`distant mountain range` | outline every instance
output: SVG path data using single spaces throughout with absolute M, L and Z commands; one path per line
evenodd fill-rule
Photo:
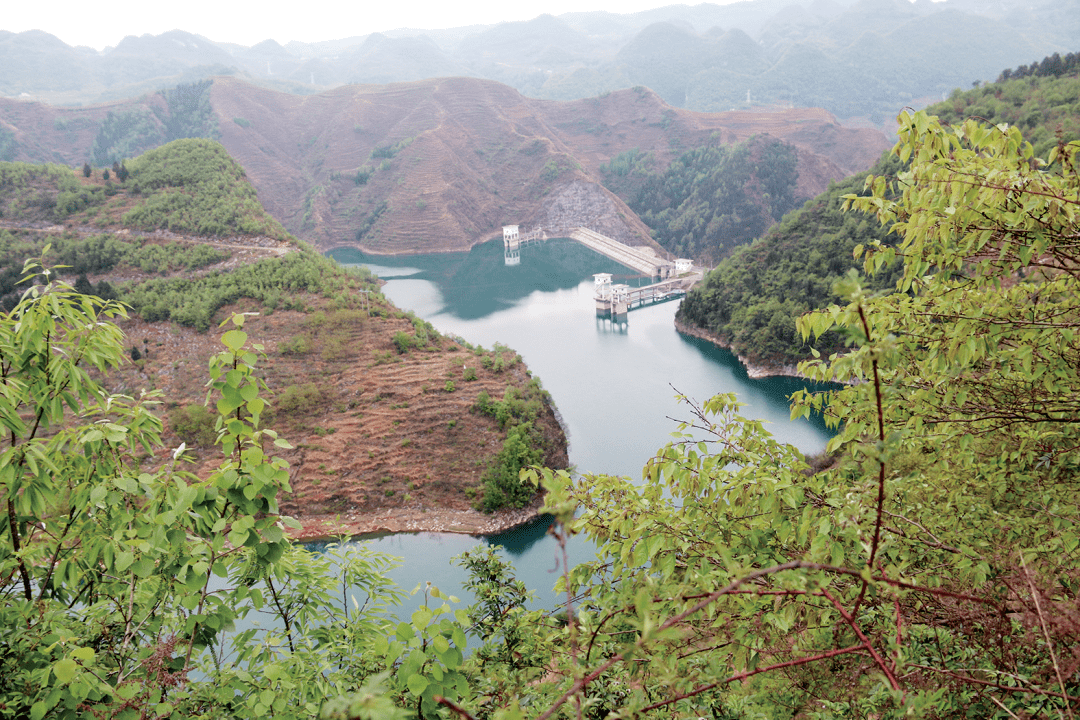
M 629 15 L 595 12 L 543 15 L 530 21 L 439 30 L 399 30 L 324 42 L 279 44 L 269 39 L 251 47 L 216 42 L 178 30 L 157 35 L 131 36 L 103 52 L 67 45 L 43 31 L 0 32 L 0 94 L 62 104 L 98 103 L 226 73 L 289 93 L 310 94 L 346 84 L 387 83 L 457 75 L 497 80 L 532 98 L 573 100 L 636 86 L 648 86 L 672 106 L 702 111 L 723 111 L 763 105 L 821 107 L 842 118 L 861 118 L 883 127 L 904 105 L 921 105 L 957 88 L 995 79 L 1000 70 L 1079 48 L 1080 0 L 858 0 L 751 0 L 727 5 L 675 5 Z
M 502 224 L 522 224 L 559 233 L 584 224 L 630 245 L 655 245 L 647 228 L 624 200 L 605 187 L 601 166 L 623 153 L 638 151 L 661 171 L 686 150 L 713 145 L 728 146 L 759 134 L 789 144 L 795 154 L 795 196 L 805 198 L 819 194 L 831 181 L 869 167 L 891 143 L 883 133 L 870 128 L 845 128 L 824 110 L 799 108 L 705 114 L 672 107 L 647 88 L 616 91 L 603 97 L 563 102 L 531 99 L 498 82 L 473 78 L 443 78 L 385 85 L 350 85 L 307 96 L 284 93 L 227 77 L 193 83 L 124 101 L 81 108 L 60 108 L 40 103 L 0 98 L 0 160 L 59 163 L 77 167 L 88 161 L 100 168 L 180 137 L 214 137 L 242 165 L 267 210 L 291 232 L 323 249 L 350 246 L 383 253 L 461 250 L 501 233 Z

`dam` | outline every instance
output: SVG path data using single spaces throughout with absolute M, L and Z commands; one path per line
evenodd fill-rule
M 668 260 L 659 256 L 653 248 L 629 246 L 589 228 L 576 227 L 567 234 L 560 234 L 559 237 L 567 237 L 647 277 L 666 278 L 676 277 L 692 271 L 692 262 L 687 259 Z M 507 266 L 520 265 L 520 253 L 522 248 L 534 243 L 545 241 L 551 237 L 543 228 L 537 228 L 525 233 L 521 233 L 519 225 L 503 226 L 504 261 Z

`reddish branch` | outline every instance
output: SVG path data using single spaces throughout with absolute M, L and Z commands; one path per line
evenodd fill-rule
M 433 700 L 435 703 L 443 705 L 449 708 L 465 720 L 477 720 L 473 715 L 452 700 L 439 695 L 434 695 Z
M 860 640 L 875 662 L 886 676 L 894 690 L 900 691 L 900 687 L 896 677 L 888 665 L 880 655 L 874 648 L 869 638 L 864 634 L 855 621 L 852 615 L 847 612 L 842 605 L 827 590 L 823 589 L 822 592 L 825 597 L 830 600 L 852 630 Z
M 737 589 L 742 585 L 755 579 L 786 570 L 802 567 L 804 563 L 800 561 L 793 561 L 783 564 L 754 571 L 741 578 L 736 579 L 723 588 L 710 594 L 690 608 L 668 620 L 658 627 L 658 631 L 666 630 L 680 623 L 688 617 L 700 611 L 719 598 Z M 548 709 L 535 720 L 547 720 L 569 699 L 611 667 L 631 654 L 628 649 L 627 653 L 612 656 L 595 670 L 587 675 L 575 681 Z M 637 645 L 642 644 L 639 638 Z
M 964 682 L 981 685 L 1015 693 L 1044 695 L 1044 696 L 1060 698 L 1070 703 L 1080 703 L 1080 696 L 1075 696 L 1060 692 L 1056 692 L 1037 687 L 1009 686 L 989 681 L 982 680 L 945 669 L 914 663 L 908 663 L 908 666 L 922 669 L 945 675 Z
M 880 539 L 883 513 L 883 506 L 885 494 L 885 482 L 886 470 L 884 462 L 879 456 L 878 461 L 879 468 L 877 505 L 876 512 L 875 526 L 868 566 L 873 567 Z M 873 357 L 872 364 L 878 424 L 879 453 L 884 450 L 885 437 L 883 404 L 879 368 L 877 358 Z M 867 341 L 870 342 L 870 327 L 863 308 L 860 303 L 858 310 Z
M 767 568 L 759 569 L 733 581 L 723 588 L 700 597 L 699 601 L 683 612 L 670 618 L 658 627 L 658 631 L 667 630 L 677 625 L 725 595 L 758 591 L 754 590 L 740 591 L 742 586 L 757 579 L 792 569 L 816 570 L 850 576 L 864 581 L 860 572 L 851 569 L 796 560 Z M 832 602 L 860 639 L 860 645 L 830 651 L 745 672 L 691 691 L 686 698 L 722 684 L 780 668 L 805 664 L 837 655 L 867 650 L 875 662 L 883 671 L 895 690 L 901 690 L 895 675 L 873 647 L 870 641 L 855 624 L 850 614 L 823 589 L 820 593 Z M 610 657 L 590 673 L 578 679 L 543 713 L 535 720 L 548 720 L 562 705 L 609 669 L 634 654 L 632 648 L 625 652 Z M 995 602 L 988 599 L 942 589 L 924 587 L 880 576 L 871 576 L 872 581 L 885 583 L 891 586 L 929 594 L 980 603 L 998 607 Z M 778 592 L 762 589 L 760 594 L 774 594 Z M 673 702 L 679 698 L 674 698 L 649 709 Z M 790 594 L 803 594 L 800 590 Z M 635 647 L 642 645 L 640 639 Z
M 863 645 L 859 644 L 845 648 L 826 651 L 814 655 L 774 664 L 736 674 L 722 680 L 703 685 L 660 702 L 642 708 L 639 712 L 645 712 L 672 704 L 679 701 L 698 695 L 725 684 L 745 679 L 758 674 L 785 668 L 802 665 L 826 659 L 840 655 L 857 652 L 863 649 Z

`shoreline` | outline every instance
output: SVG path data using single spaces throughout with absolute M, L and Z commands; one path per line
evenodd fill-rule
M 354 539 L 369 535 L 409 533 L 449 533 L 482 537 L 500 534 L 529 524 L 541 517 L 539 509 L 544 502 L 540 495 L 526 508 L 503 510 L 489 515 L 474 509 L 435 508 L 422 506 L 381 508 L 369 513 L 317 514 L 294 517 L 303 527 L 287 532 L 291 541 L 303 543 L 335 540 L 345 537 Z M 729 343 L 713 333 L 697 327 L 687 325 L 676 320 L 675 327 L 679 333 L 705 340 L 734 354 L 752 380 L 780 376 L 804 378 L 794 365 L 771 364 L 767 365 L 751 363 L 746 357 L 734 353 Z
M 762 379 L 779 376 L 806 379 L 811 379 L 799 372 L 796 365 L 772 363 L 768 364 L 757 364 L 752 362 L 744 356 L 738 354 L 732 349 L 731 344 L 716 334 L 701 328 L 684 324 L 676 319 L 674 322 L 676 330 L 680 333 L 708 341 L 720 348 L 732 353 L 747 371 L 747 376 L 752 379 Z
M 462 534 L 477 537 L 495 535 L 532 523 L 540 517 L 539 509 L 543 499 L 539 497 L 525 508 L 504 510 L 489 514 L 471 509 L 466 510 L 417 506 L 405 508 L 386 508 L 360 515 L 353 513 L 341 515 L 311 515 L 293 518 L 302 524 L 301 529 L 288 531 L 289 540 L 302 543 L 332 540 L 344 537 L 353 539 L 367 535 L 429 532 Z

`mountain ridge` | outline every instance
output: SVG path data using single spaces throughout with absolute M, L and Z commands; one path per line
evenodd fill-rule
M 610 216 L 608 226 L 593 228 L 631 245 L 653 245 L 648 230 L 622 201 L 603 187 L 598 168 L 620 152 L 637 148 L 669 161 L 680 150 L 715 138 L 726 145 L 764 131 L 795 146 L 799 156 L 800 194 L 815 195 L 832 180 L 869 166 L 890 143 L 881 133 L 843 128 L 824 111 L 791 109 L 772 113 L 701 114 L 669 107 L 648 89 L 619 91 L 600 98 L 563 103 L 528 99 L 505 85 L 468 78 L 448 78 L 382 86 L 350 86 L 307 98 L 283 95 L 225 78 L 215 83 L 210 93 L 222 126 L 222 142 L 248 171 L 267 208 L 293 232 L 323 249 L 346 246 L 382 253 L 462 250 L 498 234 L 503 224 L 553 225 L 552 210 L 561 194 L 572 186 L 592 186 L 596 214 Z M 383 202 L 388 203 L 363 237 L 348 237 L 362 211 L 370 219 Z M 280 140 L 268 154 L 267 134 L 251 135 L 263 123 L 254 113 L 265 112 Z M 409 141 L 393 158 L 371 158 L 372 152 Z M 252 123 L 246 128 L 226 120 L 233 112 Z M 304 171 L 288 178 L 288 163 L 304 163 Z M 356 173 L 367 167 L 373 174 L 362 184 L 356 183 Z M 588 226 L 595 218 L 583 215 L 572 222 Z M 299 142 L 289 138 L 305 132 L 313 133 Z
M 939 2 L 820 2 L 816 0 L 756 0 L 726 4 L 675 5 L 634 13 L 567 13 L 514 22 L 443 29 L 402 28 L 319 42 L 242 46 L 175 29 L 157 36 L 130 36 L 104 51 L 70 47 L 45 32 L 0 33 L 0 94 L 31 97 L 57 104 L 100 102 L 226 73 L 281 90 L 306 95 L 348 83 L 393 82 L 458 75 L 496 80 L 534 98 L 569 100 L 647 84 L 674 104 L 704 112 L 773 104 L 820 106 L 842 118 L 863 117 L 884 129 L 899 110 L 917 101 L 923 104 L 973 82 L 993 80 L 1000 68 L 1075 49 L 1075 38 L 1080 32 L 1080 0 L 1002 0 L 993 4 L 951 0 Z M 633 49 L 644 45 L 661 62 L 639 63 Z M 733 43 L 724 36 L 736 31 L 751 41 Z M 812 58 L 812 64 L 784 63 L 784 57 Z M 679 32 L 663 34 L 664 25 Z
M 376 253 L 462 251 L 500 234 L 503 224 L 544 225 L 551 233 L 585 225 L 628 244 L 657 247 L 646 228 L 624 201 L 604 187 L 599 167 L 624 151 L 641 150 L 665 164 L 688 149 L 706 144 L 732 144 L 761 133 L 791 144 L 798 155 L 798 195 L 810 198 L 832 181 L 868 167 L 891 143 L 875 130 L 846 128 L 824 110 L 791 108 L 765 112 L 698 113 L 667 105 L 657 94 L 643 87 L 609 93 L 602 97 L 565 102 L 527 98 L 509 86 L 474 78 L 444 78 L 383 85 L 348 85 L 306 97 L 274 91 L 229 76 L 164 93 L 87 108 L 65 108 L 0 99 L 0 135 L 6 135 L 9 159 L 80 166 L 95 151 L 133 155 L 185 133 L 215 136 L 246 171 L 266 209 L 291 232 L 324 250 L 349 246 Z M 116 131 L 104 138 L 101 134 L 106 126 Z

